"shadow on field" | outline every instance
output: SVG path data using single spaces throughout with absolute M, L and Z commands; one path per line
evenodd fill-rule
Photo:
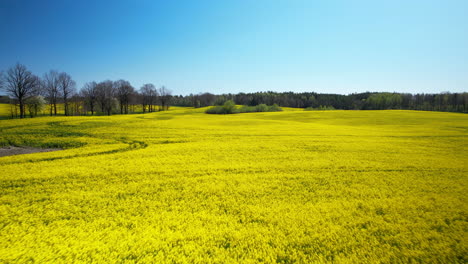
M 1 147 L 0 150 L 0 157 L 16 155 L 43 152 L 47 152 L 63 150 L 59 148 L 41 148 L 25 147 L 21 147 L 9 146 L 7 147 Z

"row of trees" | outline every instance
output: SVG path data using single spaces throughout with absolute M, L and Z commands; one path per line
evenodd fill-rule
M 63 109 L 66 116 L 71 115 L 94 114 L 98 112 L 110 115 L 116 112 L 120 112 L 120 114 L 127 114 L 135 111 L 137 105 L 141 105 L 141 111 L 148 112 L 168 110 L 170 105 L 171 97 L 171 91 L 164 86 L 157 88 L 152 84 L 144 84 L 138 92 L 127 80 L 93 82 L 87 82 L 78 92 L 75 82 L 69 74 L 52 70 L 44 74 L 42 78 L 35 75 L 22 64 L 17 64 L 0 76 L 0 89 L 4 90 L 13 102 L 11 103 L 19 108 L 19 118 L 25 118 L 28 109 L 31 116 L 37 115 L 38 109 L 45 104 L 49 104 L 49 111 L 50 115 L 57 115 L 58 104 L 63 104 Z
M 231 100 L 240 105 L 246 105 L 253 106 L 261 104 L 271 105 L 276 104 L 282 107 L 307 108 L 311 109 L 318 108 L 330 108 L 350 110 L 372 110 L 395 109 L 418 110 L 461 112 L 468 113 L 468 93 L 457 93 L 423 94 L 395 93 L 374 93 L 368 92 L 345 95 L 335 94 L 322 94 L 311 92 L 298 93 L 290 92 L 259 92 L 254 93 L 223 94 L 219 95 L 205 93 L 196 95 L 180 96 L 175 96 L 172 101 L 173 105 L 182 106 L 186 106 L 201 107 L 213 105 L 223 105 L 226 101 Z
M 318 109 L 324 108 L 333 109 L 372 110 L 395 109 L 422 110 L 434 111 L 468 112 L 468 93 L 413 94 L 405 93 L 374 93 L 368 92 L 345 95 L 335 94 L 321 94 L 313 92 L 296 93 L 292 92 L 264 92 L 215 95 L 210 93 L 184 96 L 172 96 L 171 91 L 164 87 L 157 88 L 152 84 L 145 84 L 138 91 L 126 80 L 94 82 L 86 83 L 78 92 L 75 83 L 69 74 L 51 70 L 40 78 L 32 73 L 23 65 L 17 64 L 4 73 L 0 75 L 0 89 L 6 91 L 15 108 L 19 108 L 19 118 L 25 117 L 28 110 L 31 116 L 36 115 L 42 104 L 49 104 L 49 115 L 57 115 L 57 104 L 63 104 L 64 115 L 81 115 L 101 113 L 110 115 L 114 113 L 127 114 L 133 112 L 150 112 L 167 110 L 170 105 L 196 107 L 223 105 L 230 100 L 239 105 L 255 106 L 261 104 L 272 105 L 276 104 L 283 107 Z

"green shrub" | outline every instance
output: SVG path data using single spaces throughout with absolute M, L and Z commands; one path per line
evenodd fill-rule
M 206 110 L 206 113 L 209 114 L 223 114 L 224 112 L 224 110 L 222 106 L 215 106 L 213 107 L 212 107 Z
M 259 112 L 269 112 L 282 111 L 282 110 L 279 106 L 275 104 L 271 106 L 267 106 L 266 104 L 262 104 L 255 106 L 241 106 L 240 108 L 236 108 L 236 106 L 234 102 L 230 100 L 226 102 L 225 102 L 223 106 L 215 106 L 208 109 L 206 111 L 207 114 L 231 114 L 238 113 Z
M 227 100 L 229 101 L 226 101 L 222 107 L 225 111 L 225 114 L 230 114 L 234 113 L 236 109 L 236 105 L 235 104 L 232 100 Z
M 231 100 L 227 101 L 226 101 L 223 106 L 215 106 L 210 108 L 206 110 L 206 113 L 211 114 L 231 114 L 236 113 L 236 107 L 235 103 Z
M 318 110 L 318 111 L 325 110 L 334 110 L 336 109 L 332 106 L 324 106 L 320 105 L 320 106 L 316 108 L 312 107 L 308 107 L 303 110 L 307 111 L 311 111 Z
M 240 107 L 238 110 L 239 113 L 242 113 L 255 112 L 255 106 L 249 106 L 243 105 L 245 106 Z
M 267 112 L 268 110 L 268 106 L 265 104 L 260 104 L 255 107 L 256 112 Z
M 270 105 L 268 111 L 271 112 L 282 111 L 281 106 L 280 108 L 277 104 L 273 104 L 271 107 Z

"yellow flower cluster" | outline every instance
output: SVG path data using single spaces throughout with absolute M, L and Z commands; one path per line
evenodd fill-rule
M 0 157 L 0 263 L 331 263 L 467 263 L 468 197 L 468 116 L 464 114 L 408 111 L 295 111 L 287 108 L 282 112 L 217 115 L 204 114 L 205 109 L 171 108 L 170 111 L 146 114 L 87 117 L 43 117 L 0 121 L 0 145 L 9 145 L 64 148 L 60 151 Z

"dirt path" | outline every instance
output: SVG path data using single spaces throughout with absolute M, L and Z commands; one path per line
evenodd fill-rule
M 0 147 L 0 157 L 15 155 L 23 154 L 27 154 L 41 152 L 46 152 L 62 150 L 63 149 L 43 148 L 23 147 L 18 147 L 10 146 L 8 147 Z

